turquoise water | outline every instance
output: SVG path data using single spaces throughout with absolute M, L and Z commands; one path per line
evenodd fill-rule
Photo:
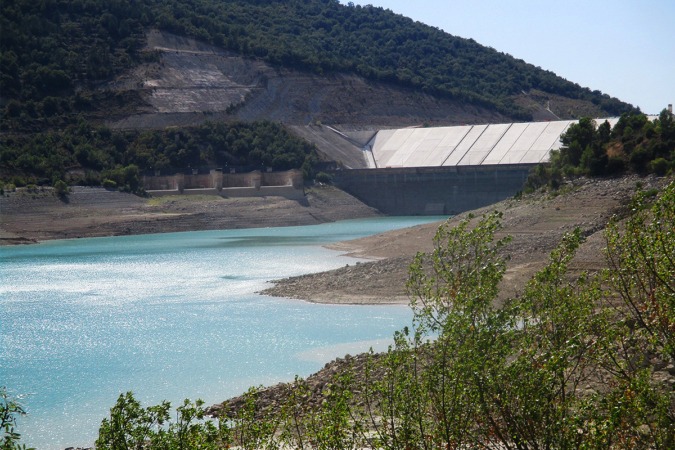
M 202 398 L 209 405 L 239 394 L 252 385 L 269 384 L 309 375 L 334 357 L 387 346 L 394 331 L 410 323 L 411 313 L 406 306 L 362 306 L 322 305 L 257 295 L 268 280 L 355 264 L 355 260 L 326 249 L 322 245 L 440 219 L 415 217 L 359 220 L 314 226 L 197 232 L 56 241 L 21 247 L 0 247 L 0 383 L 20 398 L 30 415 L 19 423 L 24 443 L 43 450 L 92 445 L 100 423 L 120 393 L 131 390 L 145 406 L 169 399 L 175 406 L 185 398 Z

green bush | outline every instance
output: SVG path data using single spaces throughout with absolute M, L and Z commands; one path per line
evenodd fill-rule
M 65 197 L 70 191 L 69 186 L 62 180 L 57 180 L 53 187 L 54 187 L 54 191 L 57 196 L 61 197 Z
M 606 173 L 609 175 L 614 175 L 623 173 L 626 169 L 626 163 L 624 159 L 619 157 L 609 157 L 607 163 Z
M 319 182 L 320 183 L 328 184 L 332 183 L 333 179 L 332 175 L 328 174 L 324 172 L 318 172 L 315 177 L 315 181 Z
M 651 171 L 655 174 L 659 176 L 663 176 L 667 174 L 670 168 L 670 162 L 664 158 L 660 157 L 651 161 Z
M 99 436 L 96 442 L 96 448 L 100 450 L 111 450 L 136 448 L 141 449 L 205 449 L 213 450 L 225 448 L 229 441 L 226 426 L 205 419 L 205 411 L 201 400 L 193 403 L 186 400 L 177 410 L 177 422 L 170 422 L 170 405 L 167 401 L 155 406 L 142 407 L 130 391 L 120 395 L 116 404 L 110 411 L 110 419 L 104 419 L 99 430 Z
M 6 387 L 0 385 L 0 429 L 2 433 L 0 441 L 0 447 L 4 450 L 27 450 L 25 445 L 20 445 L 21 435 L 17 430 L 17 419 L 26 414 L 21 404 L 8 394 Z
M 115 189 L 117 188 L 117 184 L 115 181 L 106 178 L 106 179 L 103 180 L 102 186 L 107 189 Z

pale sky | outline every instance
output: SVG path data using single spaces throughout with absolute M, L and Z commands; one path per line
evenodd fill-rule
M 646 114 L 657 114 L 670 103 L 675 105 L 675 0 L 450 0 L 367 0 L 354 2 L 355 4 L 379 6 L 461 37 L 474 39 L 478 43 L 508 54 L 554 73 L 591 90 L 598 90 L 639 107 Z

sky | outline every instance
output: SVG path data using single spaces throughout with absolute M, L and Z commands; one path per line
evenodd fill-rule
M 478 43 L 518 58 L 592 90 L 597 90 L 639 107 L 646 114 L 657 114 L 669 104 L 675 104 L 675 0 L 420 0 L 365 0 L 354 4 L 379 6 L 457 36 L 474 39 Z

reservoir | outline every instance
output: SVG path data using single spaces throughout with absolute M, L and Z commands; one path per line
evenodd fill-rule
M 308 376 L 336 357 L 374 349 L 386 349 L 394 332 L 409 324 L 412 316 L 408 306 L 321 305 L 255 294 L 274 279 L 337 268 L 358 262 L 322 245 L 443 219 L 443 217 L 393 217 L 339 222 L 313 226 L 212 231 L 54 241 L 28 246 L 0 247 L 0 386 L 6 386 L 11 395 L 19 398 L 29 415 L 18 422 L 23 444 L 41 449 L 63 449 L 69 446 L 93 446 L 101 420 L 106 416 L 121 392 L 132 391 L 144 407 L 168 400 L 176 407 L 185 399 L 202 399 L 209 405 L 243 393 L 249 386 L 291 381 L 295 375 Z

